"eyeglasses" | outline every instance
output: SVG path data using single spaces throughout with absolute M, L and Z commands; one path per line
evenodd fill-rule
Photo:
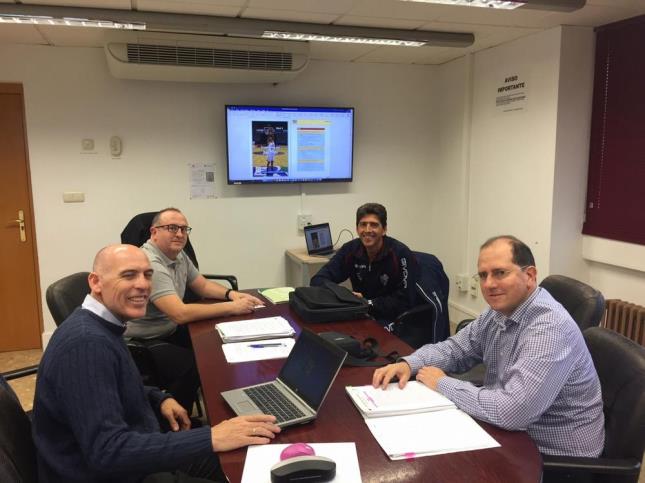
M 174 234 L 175 234 L 179 231 L 183 232 L 182 233 L 187 235 L 191 233 L 192 229 L 191 227 L 187 226 L 182 226 L 174 224 L 169 224 L 167 225 L 161 225 L 153 227 L 155 228 L 162 228 Z
M 512 272 L 517 271 L 514 269 L 494 269 L 489 274 L 486 272 L 479 272 L 472 277 L 479 282 L 485 282 L 489 276 L 496 281 L 500 281 L 504 279 L 509 276 Z M 519 271 L 523 271 L 531 266 L 529 265 L 525 266 L 519 267 Z

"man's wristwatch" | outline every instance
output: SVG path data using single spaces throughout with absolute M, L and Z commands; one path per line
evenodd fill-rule
M 231 301 L 230 294 L 233 290 L 234 289 L 230 288 L 226 290 L 225 294 L 225 298 L 227 301 Z

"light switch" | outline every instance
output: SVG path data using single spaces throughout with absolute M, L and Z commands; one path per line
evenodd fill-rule
M 75 203 L 84 202 L 85 200 L 84 193 L 82 192 L 64 192 L 63 195 L 63 201 L 66 203 Z

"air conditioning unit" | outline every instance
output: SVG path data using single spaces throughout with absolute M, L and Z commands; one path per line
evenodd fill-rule
M 124 79 L 189 82 L 224 83 L 279 83 L 293 79 L 307 67 L 309 59 L 309 44 L 304 42 L 277 41 L 268 41 L 260 39 L 232 38 L 203 39 L 198 36 L 138 36 L 134 39 L 125 41 L 107 42 L 104 47 L 110 72 L 114 77 Z

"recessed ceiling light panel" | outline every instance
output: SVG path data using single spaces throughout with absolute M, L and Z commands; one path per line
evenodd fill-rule
M 328 42 L 350 43 L 380 45 L 396 46 L 417 47 L 425 45 L 425 42 L 406 40 L 369 38 L 365 37 L 337 36 L 303 33 L 272 31 L 265 31 L 261 38 L 287 40 L 313 41 Z
M 507 9 L 511 10 L 522 6 L 527 3 L 524 1 L 496 0 L 400 0 L 403 1 L 412 1 L 417 2 L 438 4 L 460 6 L 481 7 L 503 9 Z
M 67 17 L 61 18 L 57 18 L 46 16 L 12 15 L 10 14 L 0 14 L 0 24 L 43 25 L 63 26 L 72 27 L 88 27 L 133 30 L 146 30 L 146 23 L 115 22 L 110 20 L 93 20 L 82 18 L 71 18 Z

